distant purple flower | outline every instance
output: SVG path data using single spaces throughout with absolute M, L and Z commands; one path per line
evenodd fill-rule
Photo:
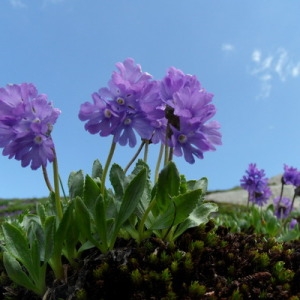
M 264 189 L 264 187 L 268 184 L 268 180 L 265 176 L 265 171 L 262 169 L 258 169 L 256 165 L 257 164 L 250 163 L 247 170 L 246 171 L 246 175 L 244 175 L 240 181 L 240 183 L 241 187 L 249 192 L 249 193 L 254 192 L 258 192 Z
M 253 191 L 249 193 L 249 201 L 259 206 L 261 206 L 265 205 L 268 201 L 272 194 L 272 193 L 269 187 L 266 184 L 261 190 L 257 191 Z
M 297 220 L 293 218 L 294 219 L 291 219 L 289 226 L 290 229 L 294 229 L 298 223 L 298 221 Z
M 288 217 L 291 211 L 291 206 L 292 202 L 290 198 L 284 197 L 280 198 L 279 196 L 275 198 L 274 197 L 273 203 L 274 201 L 274 215 L 279 219 L 283 219 Z M 279 202 L 280 200 L 280 204 Z
M 268 180 L 265 176 L 265 173 L 263 169 L 258 169 L 256 165 L 256 164 L 251 163 L 246 171 L 246 175 L 244 175 L 240 181 L 240 183 L 241 187 L 247 191 L 249 196 L 249 201 L 254 203 L 260 206 L 262 206 L 267 203 L 268 200 L 272 194 L 270 189 L 268 185 Z
M 54 158 L 54 145 L 50 135 L 54 124 L 60 114 L 60 110 L 53 108 L 52 104 L 48 102 L 46 94 L 38 94 L 37 90 L 33 84 L 24 83 L 20 84 L 8 85 L 4 88 L 0 88 L 0 145 L 3 149 L 3 155 L 8 155 L 9 158 L 14 158 L 21 161 L 23 167 L 30 165 L 33 170 L 37 169 L 42 166 L 46 166 L 48 161 L 52 162 Z
M 296 168 L 287 166 L 288 165 L 284 164 L 284 173 L 282 179 L 283 183 L 286 184 L 290 184 L 296 186 L 294 187 L 300 186 L 300 173 Z
M 101 136 L 114 135 L 114 142 L 132 147 L 136 146 L 136 140 L 135 131 L 139 134 L 142 139 L 150 140 L 154 130 L 151 125 L 151 121 L 147 118 L 146 112 L 142 109 L 141 104 L 144 98 L 148 97 L 151 90 L 149 88 L 151 75 L 142 71 L 140 65 L 136 64 L 133 59 L 128 58 L 122 63 L 117 63 L 118 72 L 114 72 L 108 84 L 108 87 L 102 88 L 96 93 L 92 94 L 93 104 L 87 102 L 81 105 L 79 116 L 80 120 L 87 121 L 85 125 L 86 130 L 93 134 L 99 133 Z

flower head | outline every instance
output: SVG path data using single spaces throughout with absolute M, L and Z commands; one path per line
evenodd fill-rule
M 274 206 L 275 210 L 274 211 L 274 215 L 279 219 L 283 219 L 288 217 L 291 212 L 291 206 L 292 202 L 290 198 L 284 197 L 280 198 L 279 196 L 275 198 L 274 197 L 273 203 L 274 201 Z
M 289 230 L 290 228 L 291 230 L 295 228 L 296 227 L 298 223 L 297 219 L 293 219 L 295 218 L 291 219 L 289 226 Z
M 213 95 L 207 92 L 202 88 L 200 83 L 195 76 L 188 75 L 179 70 L 172 67 L 168 70 L 168 74 L 164 78 L 161 83 L 160 93 L 162 98 L 163 103 L 165 103 L 165 115 L 168 121 L 167 133 L 168 145 L 174 149 L 174 155 L 179 156 L 183 154 L 186 161 L 193 164 L 195 161 L 194 157 L 203 158 L 203 152 L 215 150 L 215 145 L 222 145 L 221 136 L 219 130 L 220 126 L 216 121 L 206 122 L 214 116 L 216 112 L 215 106 L 211 103 Z
M 300 173 L 297 169 L 297 168 L 286 166 L 288 165 L 284 164 L 284 173 L 282 179 L 283 184 L 291 184 L 295 186 L 295 187 L 300 186 Z
M 8 85 L 4 88 L 0 88 L 0 145 L 3 149 L 3 154 L 21 161 L 23 167 L 30 165 L 33 170 L 37 169 L 42 166 L 46 166 L 48 160 L 52 162 L 55 156 L 54 151 L 54 145 L 50 134 L 55 123 L 61 111 L 53 107 L 52 104 L 48 102 L 46 94 L 38 94 L 37 90 L 33 84 L 25 83 L 20 84 Z
M 256 165 L 257 164 L 250 163 L 247 170 L 246 171 L 246 175 L 244 175 L 240 181 L 241 187 L 249 192 L 258 192 L 264 189 L 268 182 L 267 178 L 265 176 L 265 171 L 262 169 L 258 169 Z
M 267 203 L 268 200 L 272 194 L 270 189 L 268 185 L 268 180 L 265 176 L 265 173 L 263 169 L 258 169 L 256 165 L 256 164 L 251 163 L 246 171 L 246 175 L 244 175 L 240 181 L 240 184 L 242 188 L 248 191 L 249 199 L 249 201 L 254 203 L 260 206 L 262 206 Z
M 118 72 L 114 71 L 111 78 L 108 83 L 108 87 L 102 88 L 96 93 L 92 94 L 93 104 L 87 102 L 81 105 L 79 116 L 80 120 L 88 122 L 84 125 L 86 130 L 93 134 L 99 133 L 101 136 L 114 135 L 114 142 L 132 147 L 136 146 L 136 132 L 144 139 L 150 140 L 154 130 L 149 119 L 147 117 L 146 111 L 143 110 L 142 105 L 143 100 L 147 98 L 151 92 L 151 75 L 142 71 L 140 65 L 136 64 L 133 59 L 128 58 L 122 63 L 117 63 Z
M 136 132 L 143 140 L 147 140 L 153 143 L 162 143 L 172 148 L 175 155 L 182 156 L 190 163 L 195 163 L 195 157 L 203 159 L 203 152 L 215 150 L 215 145 L 221 145 L 221 135 L 219 131 L 220 125 L 215 121 L 206 122 L 216 114 L 215 106 L 211 103 L 213 95 L 205 91 L 196 77 L 188 75 L 173 67 L 169 68 L 167 75 L 160 81 L 151 80 L 151 75 L 142 71 L 140 65 L 135 64 L 134 59 L 128 58 L 124 62 L 116 64 L 118 70 L 113 73 L 107 87 L 101 89 L 92 95 L 93 104 L 87 102 L 81 105 L 79 116 L 80 120 L 87 121 L 84 128 L 92 134 L 98 133 L 102 136 L 113 135 L 113 142 L 132 147 L 136 146 Z
M 272 194 L 272 193 L 269 187 L 266 185 L 259 191 L 254 191 L 249 193 L 249 201 L 259 206 L 261 206 L 265 205 L 268 201 Z

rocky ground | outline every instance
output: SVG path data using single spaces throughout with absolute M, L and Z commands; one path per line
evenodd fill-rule
M 246 191 L 237 187 L 230 190 L 220 191 L 209 193 L 204 199 L 212 201 L 219 203 L 229 203 L 243 205 L 247 205 L 248 195 Z M 269 185 L 271 189 L 272 193 L 272 198 L 267 205 L 272 204 L 272 199 L 280 195 L 281 189 L 281 175 L 273 177 L 269 179 Z M 292 199 L 294 195 L 294 190 L 293 186 L 289 185 L 284 185 L 284 191 L 283 196 L 287 197 Z M 300 197 L 295 199 L 294 208 L 300 208 Z

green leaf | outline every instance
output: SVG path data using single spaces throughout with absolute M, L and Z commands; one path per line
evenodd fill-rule
M 100 188 L 97 183 L 93 178 L 88 175 L 86 175 L 85 180 L 84 190 L 84 194 L 83 199 L 86 206 L 87 206 L 89 210 L 93 210 L 95 206 L 96 200 L 97 199 L 101 192 Z
M 110 181 L 114 189 L 115 193 L 117 199 L 122 199 L 124 194 L 125 184 L 125 174 L 123 170 L 119 165 L 115 164 L 113 164 L 110 171 Z
M 37 213 L 40 219 L 42 224 L 44 224 L 46 219 L 46 211 L 44 205 L 40 203 L 38 203 L 37 206 Z
M 105 248 L 107 244 L 107 222 L 106 217 L 107 219 L 105 206 L 102 195 L 99 195 L 97 199 L 96 200 L 96 205 L 94 213 L 93 211 L 93 215 L 95 222 L 96 228 L 99 235 L 102 243 L 104 243 L 103 244 Z
M 8 252 L 18 260 L 27 268 L 28 265 L 30 268 L 31 261 L 31 256 L 28 242 L 25 236 L 25 233 L 15 226 L 9 223 L 5 222 L 2 226 L 4 236 L 5 244 L 5 248 L 7 252 Z
M 45 248 L 44 259 L 46 263 L 49 260 L 53 253 L 54 249 L 54 237 L 56 226 L 56 218 L 55 216 L 51 216 L 47 218 L 44 225 L 45 239 Z
M 133 179 L 128 186 L 125 191 L 124 195 L 119 212 L 116 222 L 116 228 L 120 228 L 123 223 L 128 219 L 135 210 L 143 194 L 146 181 L 146 169 L 142 169 L 139 174 L 135 177 Z
M 197 206 L 196 207 L 185 221 L 179 225 L 174 235 L 174 239 L 181 235 L 183 232 L 190 228 L 198 226 L 201 224 L 203 224 L 207 223 L 209 219 L 209 215 L 213 212 L 215 212 L 218 210 L 218 206 L 214 203 L 212 203 L 206 202 L 208 203 L 203 203 Z
M 94 161 L 92 169 L 92 178 L 97 179 L 95 178 L 99 178 L 101 179 L 102 177 L 103 169 L 101 164 L 99 160 L 98 159 Z
M 71 225 L 72 217 L 74 206 L 74 202 L 69 202 L 67 209 L 64 211 L 62 220 L 60 222 L 57 229 L 54 234 L 54 251 L 53 255 L 57 257 L 62 254 L 61 253 L 66 236 L 68 234 L 69 228 Z
M 83 196 L 84 186 L 84 178 L 83 171 L 82 170 L 75 172 L 71 172 L 69 176 L 68 182 L 69 192 L 69 197 L 72 199 L 76 198 L 76 196 L 82 197 Z
M 3 261 L 6 271 L 8 275 L 11 279 L 12 280 L 19 285 L 24 287 L 27 289 L 32 291 L 41 296 L 43 295 L 45 291 L 45 287 L 41 287 L 41 288 L 37 287 L 30 279 L 26 273 L 23 270 L 20 264 L 16 259 L 16 258 L 6 251 L 4 251 L 3 256 Z
M 201 190 L 194 190 L 196 191 L 191 191 L 173 198 L 167 209 L 163 213 L 158 216 L 152 224 L 150 229 L 156 230 L 168 228 L 172 226 L 176 226 L 186 220 L 189 215 L 191 214 L 198 202 L 199 197 L 203 194 Z
M 32 220 L 28 229 L 27 234 L 27 238 L 29 241 L 31 248 L 32 261 L 38 261 L 39 264 L 39 262 L 44 260 L 45 246 L 45 238 L 44 231 L 40 223 L 34 220 Z
M 165 211 L 168 206 L 169 208 L 170 199 L 175 196 L 179 195 L 180 181 L 180 176 L 174 162 L 169 162 L 162 170 L 159 175 L 157 183 L 156 198 L 156 204 L 160 211 Z
M 187 186 L 188 190 L 190 190 L 201 189 L 203 194 L 206 194 L 207 190 L 208 181 L 207 178 L 204 177 L 199 180 L 191 180 L 187 182 Z
M 76 197 L 75 202 L 75 209 L 76 221 L 79 229 L 82 234 L 93 243 L 94 243 L 94 245 L 98 247 L 100 245 L 99 244 L 93 237 L 91 229 L 91 223 L 95 223 L 88 209 L 80 197 Z

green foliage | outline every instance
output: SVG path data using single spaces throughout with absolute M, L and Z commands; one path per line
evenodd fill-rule
M 83 174 L 81 170 L 70 174 L 68 181 L 69 196 L 59 203 L 63 209 L 61 215 L 57 214 L 58 203 L 56 194 L 51 191 L 49 201 L 36 205 L 36 214 L 25 213 L 13 221 L 6 220 L 2 225 L 2 233 L 4 238 L 3 249 L 3 262 L 9 277 L 16 283 L 42 296 L 46 289 L 45 280 L 46 269 L 49 265 L 57 279 L 64 279 L 64 272 L 62 262 L 63 255 L 75 269 L 76 261 L 83 251 L 96 246 L 103 253 L 113 250 L 118 237 L 132 237 L 139 243 L 152 235 L 172 245 L 174 240 L 189 228 L 194 227 L 207 222 L 211 213 L 217 211 L 217 205 L 204 202 L 204 197 L 207 187 L 207 179 L 203 178 L 199 180 L 187 181 L 184 176 L 180 175 L 174 163 L 170 162 L 162 169 L 155 184 L 150 180 L 150 169 L 144 161 L 139 160 L 128 176 L 119 165 L 113 164 L 110 169 L 109 178 L 113 189 L 108 189 L 103 186 L 103 170 L 99 161 L 94 162 L 91 176 Z M 159 273 L 151 274 L 158 280 L 169 282 L 181 261 L 189 271 L 193 269 L 193 258 L 188 254 L 183 258 L 181 252 L 178 258 L 173 258 L 164 251 L 159 256 L 159 262 L 171 267 L 167 267 Z M 193 255 L 200 254 L 204 244 L 195 242 L 192 247 Z M 140 282 L 138 269 L 131 273 L 131 277 L 134 282 Z M 106 268 L 102 267 L 94 271 L 94 276 L 99 278 Z M 83 300 L 86 292 L 79 290 L 77 296 Z M 158 262 L 158 258 L 154 253 L 150 259 L 153 263 Z M 192 292 L 197 289 L 196 284 Z
M 5 222 L 2 227 L 4 237 L 3 256 L 3 262 L 9 277 L 18 284 L 34 292 L 39 295 L 43 295 L 46 289 L 45 280 L 47 261 L 50 255 L 47 251 L 52 249 L 49 240 L 51 235 L 50 230 L 45 230 L 33 219 L 28 221 L 31 223 L 29 228 L 20 227 L 16 224 L 12 224 Z
M 217 225 L 222 225 L 228 227 L 233 232 L 243 232 L 252 231 L 258 234 L 263 234 L 270 238 L 276 238 L 276 240 L 282 242 L 294 240 L 300 238 L 300 232 L 298 224 L 294 229 L 290 229 L 290 221 L 293 217 L 297 218 L 297 215 L 294 213 L 290 215 L 288 219 L 279 220 L 274 214 L 274 209 L 273 205 L 269 205 L 268 207 L 263 209 L 253 205 L 248 208 L 244 207 L 233 206 L 233 207 L 224 209 L 224 207 L 220 206 L 220 213 L 216 216 L 215 220 Z

